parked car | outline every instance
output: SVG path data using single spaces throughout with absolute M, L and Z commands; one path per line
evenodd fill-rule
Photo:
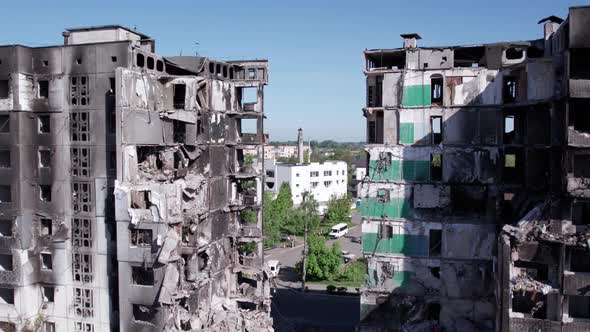
M 361 237 L 352 237 L 351 236 L 350 241 L 354 243 L 359 243 L 360 245 L 361 241 Z
M 269 260 L 265 262 L 265 263 L 270 271 L 271 276 L 273 277 L 277 277 L 279 273 L 281 264 L 280 263 L 278 260 Z

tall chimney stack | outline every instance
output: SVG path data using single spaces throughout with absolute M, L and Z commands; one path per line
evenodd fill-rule
M 303 151 L 303 133 L 302 128 L 299 128 L 298 131 L 297 145 L 297 149 L 298 163 L 302 163 L 304 162 Z

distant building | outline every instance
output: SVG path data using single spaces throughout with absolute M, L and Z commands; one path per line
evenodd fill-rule
M 272 160 L 265 160 L 265 168 L 266 172 L 265 185 L 265 189 L 272 192 L 277 193 L 282 183 L 287 182 L 290 186 L 294 205 L 302 204 L 303 192 L 310 192 L 319 204 L 319 209 L 322 214 L 325 210 L 329 200 L 333 195 L 340 196 L 347 194 L 347 164 L 343 161 L 327 161 L 323 163 L 277 163 Z
M 265 145 L 264 150 L 264 156 L 265 160 L 271 160 L 281 158 L 286 158 L 297 157 L 297 145 L 281 145 L 275 146 L 269 145 Z M 311 151 L 309 145 L 303 145 L 303 151 L 304 155 L 310 155 Z

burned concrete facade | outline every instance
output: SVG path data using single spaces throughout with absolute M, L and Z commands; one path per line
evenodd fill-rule
M 268 78 L 267 60 L 221 62 L 201 57 L 164 57 L 155 53 L 155 41 L 137 31 L 118 26 L 102 26 L 65 30 L 64 45 L 35 48 L 17 45 L 0 46 L 0 273 L 0 328 L 4 330 L 86 331 L 186 330 L 259 331 L 271 327 L 268 278 L 263 269 L 261 204 L 262 164 L 245 164 L 243 149 L 255 149 L 262 161 L 263 90 Z
M 585 277 L 583 267 L 573 273 L 570 267 L 572 250 L 561 242 L 536 255 L 532 246 L 542 247 L 538 238 L 525 237 L 522 260 L 514 259 L 518 246 L 510 235 L 499 236 L 503 225 L 516 223 L 546 201 L 558 222 L 551 225 L 556 233 L 585 229 L 588 188 L 586 155 L 589 121 L 584 106 L 590 96 L 587 49 L 590 43 L 590 7 L 574 7 L 565 21 L 553 16 L 541 21 L 544 37 L 537 40 L 451 47 L 418 47 L 419 34 L 405 34 L 403 48 L 366 50 L 367 105 L 363 110 L 367 123 L 368 172 L 362 187 L 362 248 L 368 263 L 368 271 L 361 297 L 361 331 L 424 331 L 439 328 L 449 331 L 509 331 L 533 328 L 537 318 L 553 319 L 566 330 L 571 316 L 563 315 L 568 297 L 563 284 L 556 283 L 548 296 L 552 313 L 545 316 L 514 312 L 531 309 L 517 300 L 517 292 L 509 290 L 516 270 L 534 270 L 537 265 L 546 264 L 544 272 L 532 273 L 542 279 L 581 281 Z M 545 298 L 537 289 L 522 295 L 536 306 L 535 295 Z M 573 300 L 577 309 L 587 302 L 579 291 Z

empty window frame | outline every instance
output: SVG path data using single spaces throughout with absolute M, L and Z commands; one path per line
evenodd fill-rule
M 368 121 L 367 135 L 368 135 L 367 140 L 369 144 L 373 144 L 377 143 L 376 132 L 376 122 L 374 121 Z
M 74 323 L 74 332 L 95 332 L 94 325 L 94 324 L 88 322 L 76 321 Z
M 0 80 L 0 99 L 7 99 L 9 96 L 9 81 L 7 80 Z
M 11 219 L 0 219 L 0 237 L 12 237 L 13 235 L 13 220 Z
M 40 80 L 37 82 L 38 94 L 37 98 L 43 98 L 47 99 L 49 96 L 49 81 L 47 80 Z
M 506 103 L 511 103 L 516 101 L 517 95 L 517 81 L 515 77 L 509 76 L 504 76 L 503 85 L 503 102 Z
M 377 191 L 377 196 L 376 194 L 377 200 L 377 202 L 382 203 L 389 202 L 390 200 L 390 192 L 389 190 L 381 189 Z
M 88 76 L 73 76 L 70 80 L 70 97 L 71 105 L 76 105 L 85 106 L 90 104 L 88 84 Z
M 453 49 L 454 57 L 453 55 L 454 62 L 453 67 L 478 67 L 482 66 L 485 59 L 485 47 L 481 46 L 476 47 L 461 47 Z
M 50 117 L 47 113 L 47 115 L 38 115 L 38 133 L 50 133 L 51 129 L 50 122 Z
M 569 125 L 573 126 L 574 130 L 583 132 L 590 133 L 590 112 L 588 111 L 590 108 L 590 99 L 575 98 L 571 98 L 568 105 L 569 109 Z
M 391 239 L 394 233 L 394 226 L 389 224 L 381 224 L 379 228 L 379 238 L 382 239 Z M 399 227 L 400 226 L 396 227 L 399 228 Z
M 243 118 L 244 119 L 240 119 L 240 135 L 247 134 L 256 135 L 258 131 L 258 121 L 257 119 L 253 119 Z
M 71 140 L 75 142 L 86 142 L 90 141 L 89 132 L 90 127 L 89 126 L 89 112 L 71 112 L 70 115 L 70 128 Z
M 443 79 L 442 75 L 438 74 L 435 74 L 431 76 L 431 103 L 435 105 L 442 105 L 443 101 Z
M 0 185 L 0 203 L 10 203 L 11 201 L 11 186 L 9 185 Z
M 515 142 L 516 135 L 515 134 L 515 115 L 511 114 L 509 114 L 504 116 L 504 127 L 503 140 L 504 144 L 510 144 Z
M 91 183 L 87 182 L 72 182 L 72 201 L 74 213 L 88 213 L 92 212 L 92 204 L 93 206 L 91 191 Z
M 574 157 L 574 162 L 573 169 L 574 177 L 579 178 L 590 178 L 590 154 L 575 154 Z
M 43 300 L 44 303 L 53 303 L 54 301 L 55 292 L 55 288 L 50 286 L 42 286 Z M 43 331 L 46 332 L 47 332 L 47 330 Z
M 13 256 L 10 254 L 0 254 L 0 271 L 13 271 Z
M 57 332 L 55 322 L 44 321 L 43 324 L 43 328 L 44 328 L 43 332 Z M 86 330 L 85 332 L 87 332 Z
M 39 185 L 39 197 L 41 201 L 46 202 L 51 202 L 52 198 L 52 189 L 51 185 Z
M 154 272 L 153 268 L 140 266 L 132 266 L 132 283 L 136 285 L 150 286 L 154 286 Z
M 11 151 L 9 150 L 0 150 L 0 168 L 10 168 L 11 166 Z
M 164 64 L 162 60 L 157 60 L 156 63 L 156 70 L 160 72 L 163 72 L 164 70 Z
M 319 177 L 319 171 L 311 171 L 310 173 L 310 177 Z M 273 175 L 274 177 L 274 172 Z
M 50 149 L 46 148 L 39 148 L 38 155 L 38 166 L 43 168 L 46 167 L 51 167 L 51 158 L 52 154 Z
M 575 201 L 572 205 L 572 217 L 571 217 L 573 224 L 578 225 L 590 225 L 590 201 Z
M 434 144 L 438 144 L 442 143 L 443 136 L 442 131 L 442 116 L 432 116 L 430 117 L 431 127 L 431 143 Z
M 136 322 L 141 322 L 141 323 L 153 325 L 155 323 L 153 323 L 156 318 L 156 310 L 150 306 L 145 305 L 133 304 L 132 306 L 133 316 L 133 320 Z
M 77 282 L 86 283 L 91 283 L 93 279 L 93 262 L 91 254 L 79 253 L 72 253 L 72 264 L 73 280 Z
M 143 246 L 143 247 L 152 245 L 152 230 L 146 229 L 131 229 L 130 232 L 130 242 L 132 246 Z
M 568 50 L 570 54 L 569 64 L 569 68 L 570 78 L 575 79 L 590 79 L 590 49 L 586 48 L 572 48 Z
M 185 108 L 186 86 L 185 84 L 174 84 L 173 87 L 173 107 L 176 109 L 183 109 Z
M 155 65 L 155 62 L 153 57 L 149 56 L 147 58 L 147 68 L 151 70 L 153 70 Z
M 333 181 L 324 181 L 324 185 L 326 188 L 330 187 L 330 186 L 332 182 Z
M 525 317 L 529 318 L 542 319 L 546 319 L 547 300 L 546 296 L 538 292 L 523 291 L 521 292 L 514 292 L 512 296 L 512 311 L 524 314 Z
M 524 58 L 525 54 L 525 52 L 523 48 L 512 47 L 505 50 L 505 55 L 507 60 L 519 60 Z
M 44 236 L 52 235 L 52 229 L 53 231 L 52 223 L 52 219 L 46 218 L 41 218 L 40 221 L 41 231 L 41 235 Z
M 9 115 L 0 115 L 0 133 L 6 133 L 10 132 L 10 122 Z
M 52 254 L 48 253 L 41 253 L 41 269 L 52 270 L 53 266 L 53 263 Z
M 145 56 L 141 53 L 137 53 L 136 58 L 136 65 L 141 68 L 143 68 L 145 65 Z
M 590 297 L 582 296 L 577 296 L 569 295 L 568 298 L 568 309 L 569 317 L 574 318 L 590 319 Z
M 430 179 L 433 181 L 441 181 L 443 173 L 442 169 L 443 161 L 443 155 L 439 153 L 434 153 L 430 155 Z
M 88 218 L 72 218 L 72 246 L 75 248 L 92 248 L 93 242 L 92 223 L 92 219 Z
M 90 177 L 90 149 L 81 147 L 71 147 L 71 159 L 72 163 L 71 166 L 72 176 L 81 177 Z
M 240 93 L 241 95 L 241 99 L 242 105 L 249 104 L 253 104 L 257 103 L 258 99 L 257 98 L 258 89 L 255 87 L 248 88 L 244 87 L 245 88 L 239 88 Z
M 502 178 L 504 182 L 511 183 L 522 183 L 524 180 L 524 171 L 525 167 L 524 156 L 522 149 L 507 149 L 504 155 L 503 169 Z
M 0 304 L 14 304 L 14 290 L 15 289 L 9 288 L 0 287 Z
M 252 68 L 248 68 L 247 71 L 248 75 L 247 79 L 250 80 L 255 80 L 256 78 L 256 69 Z
M 73 288 L 74 294 L 74 312 L 76 316 L 84 318 L 90 318 L 94 317 L 93 294 L 93 289 L 80 288 L 76 287 Z
M 332 176 L 332 171 L 330 170 L 326 170 L 328 171 L 324 171 L 323 174 L 325 176 Z
M 437 229 L 430 229 L 429 232 L 429 256 L 431 256 L 436 257 L 441 255 L 442 249 L 442 231 Z

